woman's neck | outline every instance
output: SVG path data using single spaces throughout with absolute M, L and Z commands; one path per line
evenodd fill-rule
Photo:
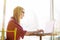
M 20 23 L 20 22 L 16 17 L 12 17 L 12 19 L 14 19 L 19 25 Z

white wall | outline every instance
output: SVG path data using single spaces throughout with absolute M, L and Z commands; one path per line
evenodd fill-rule
M 2 20 L 3 22 L 2 18 L 3 20 L 3 0 L 2 1 L 0 0 L 0 32 L 2 29 L 2 24 L 3 26 Z M 1 31 L 0 33 L 0 38 L 1 36 Z
M 60 1 L 59 3 L 60 0 L 55 0 L 54 3 L 54 10 L 55 8 L 54 12 L 55 14 L 54 13 L 55 17 L 55 32 L 60 32 Z

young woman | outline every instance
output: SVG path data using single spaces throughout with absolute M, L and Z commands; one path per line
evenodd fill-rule
M 24 30 L 20 24 L 19 26 L 20 22 L 20 18 L 21 20 L 24 16 L 24 9 L 22 7 L 18 6 L 13 10 L 13 17 L 11 17 L 11 20 L 9 22 L 7 27 L 7 31 L 9 30 L 12 31 L 16 29 L 14 28 L 17 28 L 16 35 L 16 40 L 20 40 L 21 37 L 23 40 L 24 36 L 25 35 L 29 35 L 36 32 L 40 32 L 39 31 L 29 32 Z M 6 36 L 7 34 L 7 39 L 5 40 L 14 40 L 14 32 L 8 32 L 7 33 Z

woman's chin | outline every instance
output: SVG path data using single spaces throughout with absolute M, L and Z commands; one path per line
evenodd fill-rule
M 21 19 L 23 19 L 22 17 Z

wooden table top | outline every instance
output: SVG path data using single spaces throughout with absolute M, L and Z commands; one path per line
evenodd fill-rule
M 26 36 L 56 36 L 58 34 L 54 33 L 55 34 L 51 33 L 34 33 Z

